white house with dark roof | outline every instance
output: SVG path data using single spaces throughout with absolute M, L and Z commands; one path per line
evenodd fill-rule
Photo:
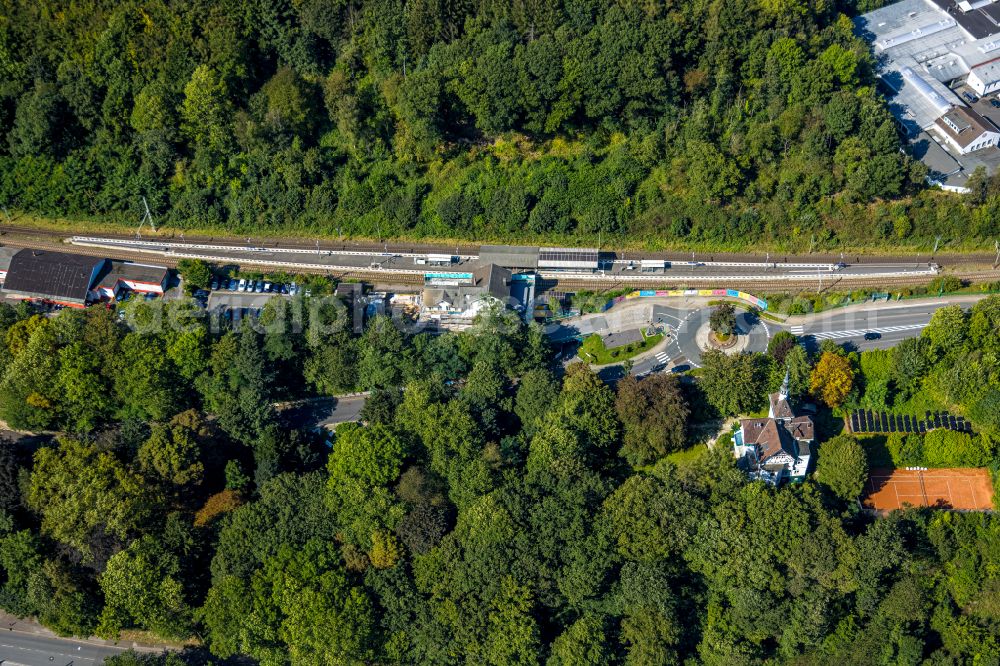
M 954 107 L 939 118 L 935 122 L 937 132 L 960 154 L 967 154 L 974 151 L 997 145 L 1000 141 L 1000 130 L 987 119 L 968 107 Z
M 789 400 L 789 377 L 787 373 L 780 391 L 769 395 L 770 408 L 768 418 L 741 419 L 739 428 L 734 437 L 734 453 L 743 469 L 754 479 L 760 479 L 775 486 L 783 480 L 802 481 L 807 474 L 815 435 L 813 419 L 807 415 L 797 416 Z

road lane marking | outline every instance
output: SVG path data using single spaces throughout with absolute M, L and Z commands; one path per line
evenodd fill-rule
M 855 330 L 821 332 L 806 334 L 817 340 L 838 339 L 854 337 L 860 337 L 870 332 L 882 334 L 917 330 L 927 327 L 927 323 L 916 324 Z
M 70 654 L 58 652 L 54 652 L 33 648 L 4 644 L 0 644 L 0 648 L 9 648 L 26 652 L 32 652 L 49 656 L 56 656 L 70 659 L 76 661 L 85 661 L 94 662 L 97 660 L 92 657 L 86 657 L 79 654 Z M 43 641 L 43 637 L 36 637 Z M 5 664 L 13 662 L 2 662 Z M 99 646 L 90 646 L 97 648 Z

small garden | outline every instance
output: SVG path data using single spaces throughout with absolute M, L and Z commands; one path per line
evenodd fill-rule
M 588 363 L 596 365 L 605 365 L 622 362 L 651 349 L 664 338 L 663 334 L 656 334 L 648 337 L 644 331 L 642 331 L 643 340 L 611 349 L 606 349 L 603 338 L 595 333 L 583 340 L 578 354 L 580 359 Z

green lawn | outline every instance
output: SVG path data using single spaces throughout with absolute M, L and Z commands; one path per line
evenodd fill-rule
M 647 337 L 643 331 L 643 342 L 635 343 L 609 350 L 605 348 L 603 338 L 595 333 L 584 340 L 579 351 L 579 359 L 589 363 L 599 365 L 605 365 L 624 361 L 650 349 L 663 339 L 663 334 L 658 334 Z
M 680 465 L 692 462 L 698 459 L 708 451 L 708 447 L 704 444 L 697 444 L 689 448 L 667 454 L 664 458 L 668 461 L 675 465 Z

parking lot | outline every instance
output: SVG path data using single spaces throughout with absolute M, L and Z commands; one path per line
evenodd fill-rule
M 251 309 L 261 308 L 270 300 L 276 297 L 280 297 L 280 294 L 268 293 L 260 294 L 233 292 L 225 292 L 218 291 L 210 293 L 208 300 L 207 305 L 209 310 L 232 309 L 244 308 Z

